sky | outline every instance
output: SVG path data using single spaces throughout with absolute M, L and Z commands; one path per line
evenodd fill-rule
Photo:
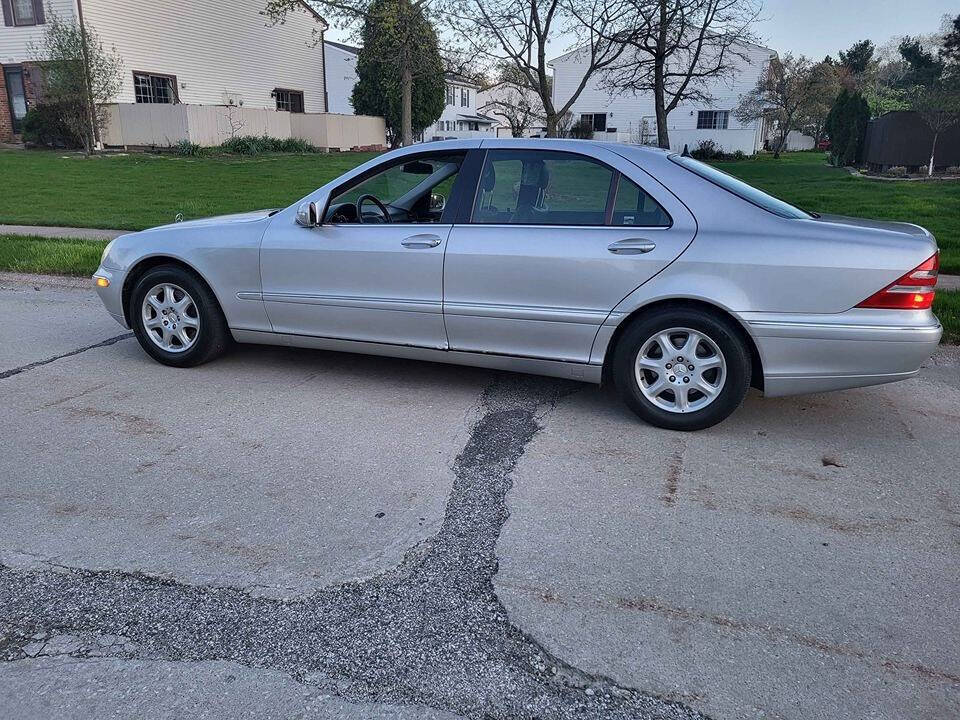
M 760 17 L 754 28 L 762 44 L 780 53 L 803 54 L 817 61 L 829 54 L 836 58 L 838 51 L 864 39 L 871 39 L 877 47 L 882 46 L 894 36 L 926 34 L 938 31 L 944 13 L 955 17 L 960 11 L 960 0 L 760 0 L 763 6 Z M 353 41 L 349 33 L 332 27 L 326 34 L 327 39 L 349 43 Z M 566 51 L 571 41 L 567 38 L 561 38 L 552 46 L 553 55 L 559 55 Z
M 838 50 L 846 49 L 859 40 L 870 39 L 880 47 L 893 36 L 925 34 L 938 30 L 943 14 L 957 15 L 960 11 L 959 0 L 764 0 L 761 19 L 754 28 L 764 44 L 780 53 L 791 52 L 819 60 L 829 53 L 836 58 Z

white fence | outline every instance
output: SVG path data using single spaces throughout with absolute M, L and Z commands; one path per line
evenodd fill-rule
M 263 136 L 304 139 L 319 147 L 339 150 L 386 145 L 384 118 L 380 117 L 323 113 L 298 113 L 241 107 L 176 104 L 112 104 L 107 106 L 107 121 L 103 139 L 105 145 L 115 147 L 139 146 L 156 147 L 169 147 L 186 140 L 203 146 L 216 146 L 235 136 Z

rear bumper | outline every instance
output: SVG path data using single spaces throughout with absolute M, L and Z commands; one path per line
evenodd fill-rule
M 942 334 L 942 327 L 930 311 L 884 311 L 855 309 L 830 316 L 818 315 L 805 316 L 749 312 L 744 318 L 757 345 L 764 371 L 764 391 L 769 397 L 852 388 L 898 381 L 915 376 L 923 362 L 934 352 Z

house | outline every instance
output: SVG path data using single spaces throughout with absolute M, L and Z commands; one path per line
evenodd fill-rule
M 726 152 L 740 151 L 752 155 L 763 148 L 766 131 L 764 119 L 742 123 L 735 118 L 734 111 L 742 96 L 755 87 L 759 78 L 766 73 L 769 62 L 776 54 L 772 49 L 744 42 L 739 49 L 747 59 L 737 59 L 735 70 L 730 77 L 712 79 L 707 87 L 711 102 L 682 102 L 668 117 L 668 127 L 671 149 L 681 151 L 686 144 L 692 151 L 702 140 L 712 140 Z M 657 125 L 653 95 L 613 94 L 602 88 L 602 75 L 592 76 L 571 108 L 573 121 L 586 120 L 592 123 L 596 139 L 644 144 L 657 144 Z M 553 101 L 556 108 L 564 105 L 581 82 L 587 66 L 582 50 L 573 50 L 549 62 L 553 70 Z
M 497 123 L 494 119 L 478 112 L 477 107 L 477 96 L 480 86 L 471 81 L 452 73 L 446 73 L 445 78 L 445 104 L 443 112 L 435 124 L 425 129 L 422 136 L 424 140 L 456 139 L 475 137 L 495 137 L 494 127 Z
M 353 88 L 357 81 L 356 65 L 359 48 L 349 45 L 328 40 L 324 40 L 324 63 L 327 97 L 327 111 L 333 113 L 348 114 L 353 115 L 354 111 L 351 100 Z
M 105 47 L 113 47 L 122 61 L 122 86 L 114 101 L 121 105 L 150 105 L 227 106 L 299 113 L 326 113 L 323 36 L 327 24 L 305 1 L 289 14 L 285 22 L 273 25 L 262 15 L 264 0 L 164 0 L 2 0 L 3 24 L 0 28 L 0 60 L 3 84 L 0 88 L 0 141 L 12 141 L 20 134 L 24 114 L 42 95 L 40 76 L 30 48 L 40 43 L 47 19 L 53 13 L 67 22 L 77 22 L 80 17 L 99 34 Z
M 480 90 L 477 94 L 478 114 L 494 119 L 497 123 L 493 130 L 497 137 L 513 137 L 510 119 L 526 116 L 527 126 L 523 133 L 524 138 L 544 135 L 546 131 L 545 118 L 542 102 L 538 94 L 529 88 L 506 82 L 499 82 Z

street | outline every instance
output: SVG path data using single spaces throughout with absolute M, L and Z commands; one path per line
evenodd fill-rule
M 644 426 L 606 387 L 463 367 L 277 347 L 239 346 L 215 363 L 184 371 L 156 364 L 106 313 L 87 281 L 0 273 L 0 639 L 0 703 L 6 717 L 337 718 L 944 718 L 960 716 L 960 347 L 941 347 L 915 380 L 824 395 L 769 399 L 752 390 L 742 408 L 718 427 L 687 435 Z

